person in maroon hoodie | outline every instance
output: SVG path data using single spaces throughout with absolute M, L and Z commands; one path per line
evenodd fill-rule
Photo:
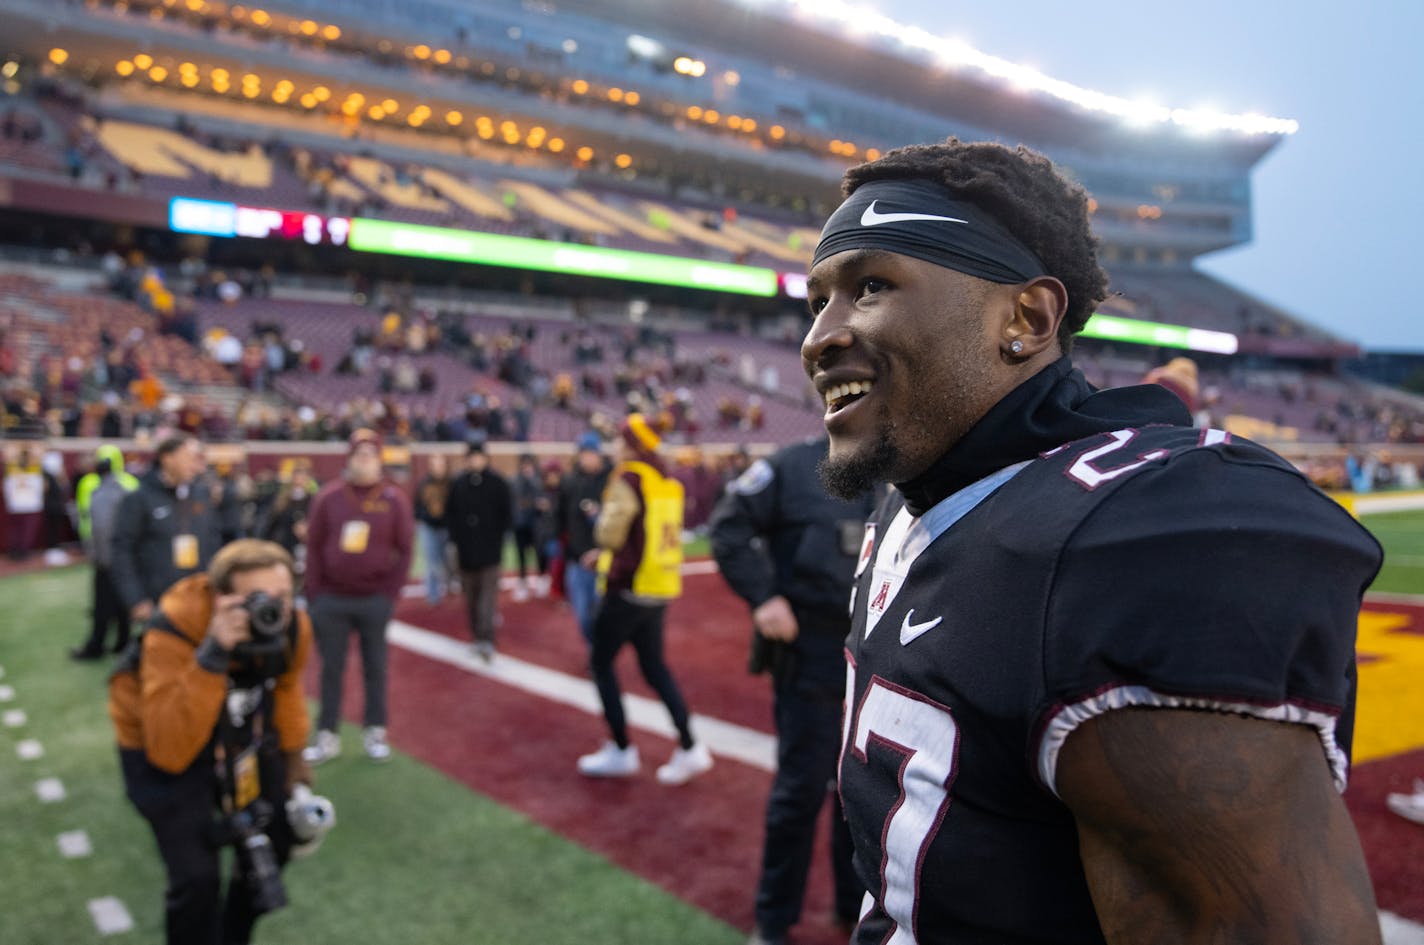
M 316 740 L 303 753 L 309 764 L 320 764 L 340 754 L 339 724 L 345 663 L 350 634 L 357 634 L 361 652 L 365 696 L 363 720 L 365 753 L 374 761 L 388 761 L 386 689 L 387 657 L 386 628 L 410 568 L 414 533 L 412 505 L 402 490 L 384 478 L 381 437 L 370 429 L 359 429 L 350 436 L 347 469 L 342 479 L 326 484 L 312 501 L 308 517 L 306 591 L 321 662 L 321 702 Z

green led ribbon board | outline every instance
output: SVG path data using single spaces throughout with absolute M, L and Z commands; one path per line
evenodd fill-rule
M 778 280 L 775 270 L 647 253 L 369 219 L 354 218 L 347 243 L 353 250 L 558 273 L 768 297 L 778 294 Z

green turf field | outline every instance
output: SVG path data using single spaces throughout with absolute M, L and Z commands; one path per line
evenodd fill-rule
M 388 766 L 336 763 L 320 771 L 320 790 L 338 800 L 338 824 L 316 856 L 289 866 L 286 876 L 291 906 L 260 923 L 257 938 L 264 943 L 418 943 L 424 945 L 487 943 L 701 943 L 727 945 L 742 940 L 735 930 L 409 758 L 398 755 Z M 0 943 L 7 945 L 101 942 L 85 907 L 89 899 L 118 896 L 133 915 L 135 931 L 103 941 L 162 942 L 162 871 L 148 828 L 123 797 L 105 701 L 106 666 L 71 663 L 64 651 L 81 640 L 83 612 L 88 602 L 88 569 L 73 567 L 0 582 L 0 664 L 16 695 L 0 709 L 24 709 L 29 720 L 19 728 L 0 727 L 0 821 L 4 826 L 4 906 L 0 910 Z M 56 835 L 76 829 L 88 831 L 95 852 L 88 859 L 66 860 L 58 853 Z M 60 777 L 69 796 L 58 803 L 42 804 L 34 792 L 36 780 Z M 39 760 L 19 761 L 15 745 L 23 738 L 39 739 L 46 753 Z M 359 733 L 347 732 L 347 746 L 359 745 Z
M 1386 558 L 1380 574 L 1373 585 L 1374 591 L 1424 595 L 1424 510 L 1363 516 L 1362 521 L 1376 536 L 1386 549 Z
M 286 878 L 292 906 L 262 922 L 257 937 L 262 943 L 417 943 L 421 945 L 663 943 L 729 945 L 742 939 L 735 930 L 399 753 L 388 767 L 337 763 L 321 770 L 320 789 L 337 800 L 339 824 L 316 857 L 291 865 Z M 146 826 L 123 797 L 105 704 L 105 666 L 71 663 L 64 651 L 81 640 L 89 591 L 89 569 L 73 567 L 0 581 L 0 665 L 16 696 L 0 710 L 24 709 L 29 719 L 19 728 L 0 727 L 0 821 L 4 826 L 4 906 L 0 910 L 0 943 L 7 945 L 100 942 L 85 906 L 90 899 L 113 895 L 124 902 L 137 924 L 134 931 L 110 940 L 147 943 L 162 941 L 161 866 Z M 1364 521 L 1387 548 L 1387 561 L 1374 590 L 1424 595 L 1424 511 L 1367 516 Z M 58 854 L 56 835 L 79 828 L 87 831 L 95 851 L 87 858 L 67 861 Z M 60 777 L 69 796 L 58 803 L 42 804 L 34 792 L 36 780 Z M 17 759 L 16 744 L 25 737 L 40 740 L 46 754 L 32 762 Z M 355 732 L 347 732 L 347 746 L 359 744 Z

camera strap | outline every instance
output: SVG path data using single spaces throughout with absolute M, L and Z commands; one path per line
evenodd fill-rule
M 226 701 L 220 714 L 215 736 L 214 756 L 221 796 L 220 803 L 224 813 L 231 814 L 245 809 L 262 796 L 261 750 L 272 708 L 272 689 L 261 684 L 259 702 L 250 715 L 248 724 L 240 727 L 234 723 Z M 232 697 L 235 691 L 233 681 L 229 679 L 228 697 Z M 248 737 L 242 738 L 244 731 Z

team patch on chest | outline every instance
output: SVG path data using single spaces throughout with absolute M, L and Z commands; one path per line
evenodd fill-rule
M 871 583 L 867 590 L 866 607 L 866 623 L 865 638 L 869 637 L 884 614 L 893 604 L 904 582 L 905 574 L 902 570 L 877 566 L 874 570 Z
M 867 561 L 875 561 L 871 571 L 871 580 L 866 588 L 865 607 L 865 638 L 869 637 L 884 614 L 893 605 L 915 556 L 905 554 L 907 533 L 915 521 L 903 510 L 891 522 L 878 549 L 874 548 L 873 533 L 861 552 Z

